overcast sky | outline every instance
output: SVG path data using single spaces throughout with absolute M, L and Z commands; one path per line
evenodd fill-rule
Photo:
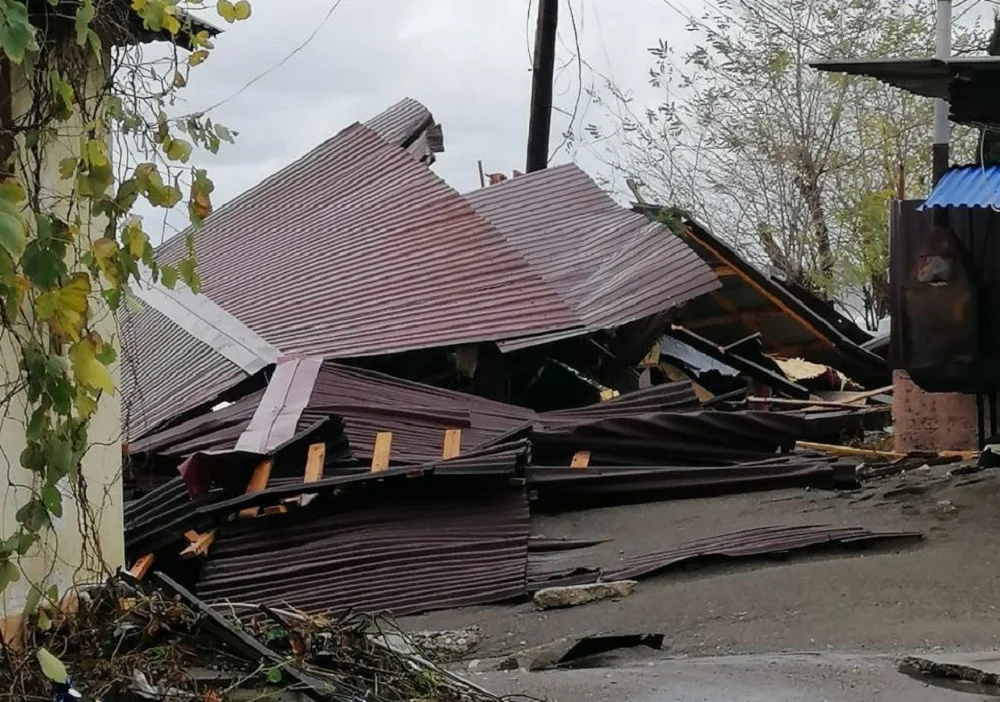
M 232 198 L 355 121 L 364 121 L 405 96 L 426 104 L 444 128 L 445 148 L 433 169 L 462 193 L 478 186 L 477 160 L 482 158 L 486 172 L 524 169 L 530 79 L 530 45 L 533 39 L 537 2 L 526 0 L 343 0 L 309 45 L 252 86 L 212 112 L 213 117 L 240 133 L 236 142 L 214 156 L 199 159 L 216 183 L 216 205 Z M 646 49 L 662 38 L 682 43 L 688 39 L 676 7 L 688 13 L 699 10 L 701 0 L 561 0 L 559 60 L 555 102 L 558 109 L 573 112 L 578 87 L 571 3 L 577 24 L 585 86 L 608 77 L 635 94 L 639 103 L 656 97 L 646 82 L 652 58 Z M 253 17 L 247 21 L 227 26 L 208 62 L 194 70 L 178 111 L 199 110 L 233 96 L 244 84 L 288 56 L 323 19 L 336 0 L 253 0 Z M 585 148 L 559 152 L 554 162 L 574 160 L 594 175 L 609 170 Z M 576 124 L 603 121 L 602 110 L 582 95 Z M 553 126 L 554 149 L 569 118 L 556 113 Z M 160 223 L 147 221 L 154 238 Z

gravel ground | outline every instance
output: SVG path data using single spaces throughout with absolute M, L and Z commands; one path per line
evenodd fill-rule
M 1000 640 L 1000 481 L 995 471 L 964 477 L 947 477 L 946 466 L 885 479 L 853 494 L 795 490 L 604 509 L 536 518 L 534 532 L 551 537 L 604 537 L 612 540 L 580 554 L 584 562 L 607 563 L 626 554 L 640 554 L 688 540 L 756 526 L 806 524 L 851 524 L 872 528 L 920 530 L 927 535 L 925 543 L 890 548 L 709 567 L 643 579 L 636 594 L 616 602 L 606 601 L 577 608 L 541 613 L 529 604 L 474 608 L 434 613 L 402 621 L 410 629 L 451 629 L 478 623 L 486 636 L 479 657 L 515 654 L 559 638 L 599 631 L 652 631 L 665 633 L 667 653 L 700 656 L 805 651 L 841 651 L 894 654 L 930 650 L 992 650 Z
M 474 675 L 470 679 L 500 694 L 525 695 L 560 702 L 628 700 L 638 702 L 853 702 L 877 700 L 905 702 L 972 702 L 993 698 L 929 686 L 897 672 L 895 662 L 886 658 L 839 654 L 809 655 L 789 655 L 737 656 L 629 662 L 609 668 L 539 672 L 489 673 Z

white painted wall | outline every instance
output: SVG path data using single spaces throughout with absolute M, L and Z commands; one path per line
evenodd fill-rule
M 90 425 L 90 448 L 80 467 L 87 484 L 87 499 L 91 513 L 95 514 L 100 553 L 83 553 L 82 521 L 76 505 L 64 498 L 64 514 L 44 541 L 28 556 L 20 560 L 23 578 L 0 595 L 0 625 L 6 620 L 15 625 L 32 584 L 43 581 L 47 585 L 57 584 L 61 593 L 71 585 L 92 580 L 106 570 L 122 565 L 124 557 L 121 476 L 121 428 L 119 396 L 103 396 Z M 14 398 L 5 416 L 0 416 L 0 520 L 3 538 L 16 530 L 15 514 L 28 495 L 32 474 L 20 467 L 19 457 L 23 448 L 26 417 L 24 399 L 18 396 Z M 41 181 L 54 193 L 66 195 L 72 183 L 59 178 L 58 163 L 78 149 L 82 120 L 71 120 L 60 127 L 60 138 L 48 148 Z M 0 381 L 6 386 L 18 372 L 19 352 L 8 339 L 0 340 Z M 106 339 L 114 339 L 117 347 L 117 334 L 113 316 L 106 312 L 102 298 L 96 294 L 90 303 L 100 318 L 95 329 Z M 29 105 L 29 93 L 21 67 L 14 66 L 12 80 L 15 116 Z M 95 63 L 90 84 L 94 86 L 91 94 L 96 95 L 102 82 L 102 70 Z M 82 233 L 96 237 L 101 236 L 101 222 L 95 222 Z

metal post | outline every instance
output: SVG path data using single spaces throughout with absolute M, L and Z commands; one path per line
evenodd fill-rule
M 949 122 L 949 105 L 946 99 L 936 99 L 934 106 L 934 136 L 932 150 L 932 177 L 935 185 L 947 169 L 949 160 L 950 127 Z M 936 44 L 935 59 L 946 61 L 951 57 L 952 13 L 952 0 L 938 0 L 937 5 L 936 28 Z
M 538 14 L 533 62 L 532 85 L 528 134 L 526 171 L 529 173 L 547 167 L 551 121 L 555 52 L 558 18 L 558 0 L 539 0 Z

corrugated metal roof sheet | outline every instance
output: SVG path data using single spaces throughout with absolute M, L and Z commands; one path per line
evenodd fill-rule
M 952 168 L 945 172 L 924 203 L 919 209 L 954 207 L 1000 208 L 1000 166 L 990 166 L 973 165 Z
M 217 211 L 197 234 L 197 258 L 205 294 L 286 353 L 301 352 L 328 357 L 360 357 L 527 335 L 582 325 L 580 321 L 530 267 L 513 246 L 429 169 L 357 123 Z M 180 258 L 185 250 L 182 236 L 165 243 L 159 255 L 166 262 Z
M 523 596 L 525 591 L 529 528 L 528 505 L 523 493 L 509 490 L 460 495 L 457 499 L 442 495 L 439 481 L 434 481 L 418 502 L 405 497 L 366 508 L 331 514 L 322 509 L 299 509 L 285 514 L 235 522 L 221 528 L 198 586 L 199 595 L 210 600 L 252 601 L 266 606 L 288 604 L 309 612 L 341 612 L 354 608 L 366 611 L 390 610 L 398 615 L 450 607 L 494 602 Z
M 406 98 L 364 123 L 366 127 L 377 133 L 386 142 L 403 148 L 418 160 L 427 163 L 433 163 L 435 153 L 444 152 L 443 132 L 441 126 L 435 122 L 432 114 L 423 104 L 410 98 Z
M 721 286 L 717 278 L 702 258 L 665 227 L 619 206 L 573 163 L 510 179 L 500 184 L 473 191 L 465 196 L 477 211 L 492 222 L 586 325 L 582 332 L 613 327 L 666 310 Z M 550 341 L 548 334 L 540 338 L 512 341 L 502 345 L 508 350 Z
M 206 343 L 176 324 L 160 312 L 147 306 L 141 310 L 132 310 L 123 305 L 118 314 L 121 353 L 120 362 L 123 428 L 127 439 L 133 439 L 152 430 L 162 421 L 210 401 L 246 378 L 247 372 Z

